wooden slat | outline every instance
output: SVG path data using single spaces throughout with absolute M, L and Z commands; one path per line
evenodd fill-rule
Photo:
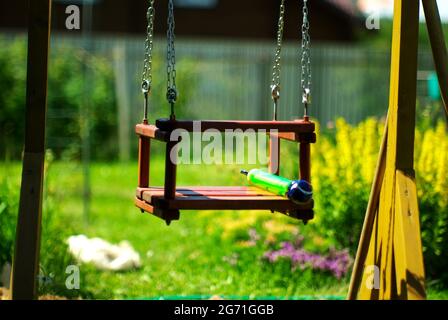
M 170 134 L 161 130 L 155 126 L 154 125 L 144 124 L 137 124 L 135 128 L 135 131 L 138 135 L 154 139 L 165 142 L 169 141 L 169 138 Z
M 208 197 L 204 196 L 194 196 L 190 197 L 184 197 L 171 200 L 160 198 L 153 198 L 154 206 L 168 209 L 191 210 L 265 210 L 280 211 L 299 210 L 312 209 L 313 205 L 312 201 L 302 205 L 297 205 L 286 199 L 279 197 L 258 197 L 218 196 L 212 196 Z
M 297 134 L 293 132 L 280 132 L 276 133 L 270 133 L 269 135 L 273 136 L 277 136 L 281 139 L 290 141 L 295 142 L 316 143 L 316 135 L 314 132 L 310 133 L 310 132 L 301 133 Z
M 153 214 L 154 212 L 154 208 L 152 205 L 145 201 L 138 198 L 135 198 L 135 205 L 142 210 L 148 213 Z
M 184 187 L 176 189 L 176 197 L 189 196 L 199 195 L 206 196 L 266 196 L 270 196 L 273 194 L 263 190 L 253 187 L 200 187 Z M 153 187 L 149 188 L 137 188 L 136 193 L 137 198 L 143 198 L 144 193 L 150 194 L 152 196 L 163 196 L 164 191 L 163 187 Z
M 135 199 L 135 205 L 143 211 L 151 214 L 166 221 L 169 225 L 171 221 L 175 220 L 179 220 L 180 216 L 179 210 L 175 210 L 155 208 L 155 207 L 143 200 L 136 198 Z
M 279 132 L 289 132 L 302 133 L 309 132 L 311 133 L 315 131 L 315 124 L 311 122 L 306 122 L 301 120 L 293 121 L 221 121 L 205 120 L 203 121 L 197 121 L 200 125 L 200 131 L 203 132 L 206 130 L 213 129 L 223 132 L 228 129 L 233 130 L 239 129 L 244 130 L 250 129 L 257 130 L 276 130 Z M 171 121 L 167 119 L 160 119 L 156 121 L 156 126 L 163 131 L 172 131 L 176 129 L 183 129 L 189 132 L 193 132 L 194 127 L 193 125 L 194 121 L 181 120 L 177 121 Z

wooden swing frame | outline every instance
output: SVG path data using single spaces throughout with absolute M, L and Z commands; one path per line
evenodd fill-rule
M 305 221 L 311 220 L 314 216 L 313 209 L 314 203 L 312 199 L 306 203 L 300 204 L 295 203 L 285 197 L 277 196 L 254 187 L 236 186 L 238 187 L 216 186 L 176 187 L 176 178 L 177 166 L 170 157 L 178 141 L 171 141 L 171 133 L 177 129 L 183 129 L 190 133 L 194 132 L 193 121 L 159 119 L 154 126 L 145 122 L 136 126 L 136 132 L 139 137 L 138 176 L 138 187 L 136 191 L 135 205 L 142 210 L 165 220 L 169 225 L 171 221 L 180 219 L 180 210 L 268 210 L 285 214 L 291 217 Z M 281 139 L 293 141 L 299 144 L 299 170 L 301 179 L 310 182 L 310 143 L 316 143 L 315 124 L 306 117 L 302 120 L 288 121 L 200 121 L 201 133 L 211 128 L 223 133 L 227 130 L 274 130 L 278 133 L 270 136 L 269 152 L 270 162 L 270 172 L 279 174 L 280 160 L 279 149 Z M 163 187 L 150 187 L 150 158 L 151 140 L 157 140 L 165 143 L 165 178 Z M 276 143 L 277 148 L 273 149 Z
M 416 71 L 416 43 L 419 21 L 416 0 L 395 0 L 395 15 L 396 25 L 394 33 L 393 56 L 396 61 L 391 72 L 394 82 L 391 83 L 391 105 L 386 133 L 383 142 L 352 276 L 348 299 L 425 299 L 424 274 L 419 235 L 418 212 L 415 184 L 413 176 L 412 164 L 407 163 L 412 159 L 413 145 L 402 141 L 409 142 L 409 134 L 413 129 L 413 122 L 410 117 L 415 111 L 414 90 Z M 41 224 L 43 176 L 45 143 L 45 125 L 47 86 L 47 69 L 51 13 L 51 0 L 32 0 L 29 4 L 28 59 L 25 147 L 16 240 L 14 254 L 11 289 L 12 299 L 36 299 Z M 436 0 L 422 0 L 436 68 L 445 109 L 448 115 L 448 58 L 439 15 Z M 137 133 L 140 137 L 140 164 L 139 185 L 149 186 L 149 152 L 151 139 L 166 141 L 167 131 L 152 125 L 145 124 L 137 126 Z M 309 131 L 310 136 L 285 129 L 278 134 L 279 138 L 299 142 L 302 157 L 300 157 L 302 178 L 309 177 L 309 146 L 315 139 Z M 391 217 L 380 213 L 394 207 L 395 220 L 401 222 L 393 227 L 396 232 L 395 243 L 388 244 L 395 255 L 386 255 L 377 250 L 382 246 L 386 250 L 385 233 L 378 232 L 391 224 Z M 379 261 L 381 270 L 381 284 L 385 285 L 378 290 L 365 288 L 365 266 Z M 383 182 L 391 171 L 396 180 L 396 203 L 389 201 L 382 201 L 388 206 L 380 205 Z M 237 127 L 249 125 L 254 128 L 268 124 L 264 122 L 235 122 L 229 121 L 223 126 Z M 171 175 L 166 181 L 176 184 Z M 393 156 L 387 154 L 388 149 L 394 149 Z M 415 60 L 410 62 L 411 68 L 405 61 Z M 282 125 L 273 122 L 272 126 Z M 391 260 L 395 268 L 391 268 Z

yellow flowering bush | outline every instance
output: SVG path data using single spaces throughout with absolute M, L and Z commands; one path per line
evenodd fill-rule
M 335 124 L 334 134 L 319 134 L 318 141 L 312 148 L 312 181 L 315 192 L 316 210 L 316 217 L 314 224 L 322 235 L 334 241 L 334 245 L 350 248 L 353 254 L 357 244 L 366 207 L 377 160 L 380 143 L 384 128 L 384 124 L 372 118 L 365 121 L 356 126 L 351 126 L 342 119 L 338 119 Z
M 446 258 L 448 247 L 448 139 L 446 127 L 444 123 L 440 122 L 435 129 L 429 129 L 422 132 L 416 131 L 415 156 L 415 168 L 417 176 L 419 204 L 421 214 L 422 236 L 424 255 L 427 274 L 433 278 L 437 278 L 446 273 L 448 262 Z M 448 279 L 442 279 L 446 283 Z
M 343 119 L 338 119 L 335 125 L 334 134 L 323 134 L 319 135 L 318 143 L 313 147 L 312 170 L 313 184 L 315 192 L 316 210 L 316 218 L 313 226 L 318 233 L 332 240 L 337 247 L 348 247 L 353 255 L 357 246 L 377 161 L 380 144 L 384 129 L 384 123 L 371 118 L 355 126 L 348 125 Z M 417 128 L 415 142 L 415 167 L 421 219 L 422 239 L 424 249 L 426 269 L 429 276 L 440 278 L 448 266 L 448 261 L 443 258 L 448 248 L 448 135 L 445 123 L 441 121 L 435 127 Z

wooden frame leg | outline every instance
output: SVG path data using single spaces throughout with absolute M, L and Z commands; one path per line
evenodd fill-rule
M 138 166 L 139 170 L 138 175 L 138 186 L 141 188 L 145 188 L 149 187 L 150 179 L 150 150 L 151 142 L 150 138 L 141 136 L 139 138 L 139 145 Z
M 173 162 L 177 160 L 176 159 L 176 152 L 175 147 L 176 149 L 177 142 L 169 141 L 166 145 L 165 174 L 165 178 L 164 197 L 167 199 L 174 199 L 176 191 L 176 181 L 177 165 Z
M 177 150 L 176 150 L 178 142 L 174 141 L 170 141 L 166 143 L 165 174 L 164 197 L 166 199 L 174 199 L 176 194 L 176 184 L 177 164 L 174 162 L 177 161 Z M 179 210 L 170 210 L 160 209 L 160 214 L 165 220 L 168 226 L 172 220 L 179 220 Z
M 300 160 L 300 178 L 310 183 L 311 183 L 311 163 L 310 159 L 311 155 L 311 151 L 310 144 L 308 143 L 300 143 L 299 149 L 300 157 L 299 162 Z
M 280 171 L 280 139 L 278 135 L 270 135 L 269 138 L 269 172 L 276 175 L 279 175 Z

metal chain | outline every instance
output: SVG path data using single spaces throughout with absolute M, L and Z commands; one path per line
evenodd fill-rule
M 283 39 L 284 28 L 285 6 L 285 0 L 281 0 L 280 9 L 280 14 L 278 22 L 277 45 L 274 62 L 273 69 L 271 89 L 271 93 L 274 104 L 274 120 L 277 120 L 278 101 L 280 98 L 280 87 L 281 65 L 281 55 Z
M 312 83 L 311 64 L 311 60 L 310 43 L 311 43 L 309 31 L 310 29 L 309 13 L 308 6 L 308 0 L 303 0 L 303 21 L 301 29 L 302 29 L 302 36 L 301 59 L 301 80 L 302 98 L 302 102 L 304 105 L 304 116 L 308 118 L 308 107 L 311 103 L 311 87 Z
M 167 24 L 168 22 L 167 41 L 168 41 L 167 48 L 167 99 L 170 105 L 171 109 L 170 119 L 173 120 L 175 119 L 174 106 L 178 96 L 176 86 L 176 67 L 175 44 L 175 30 L 174 7 L 173 0 L 169 0 L 168 5 L 168 17 Z
M 149 0 L 149 6 L 147 12 L 147 35 L 145 43 L 145 51 L 144 64 L 142 78 L 142 83 L 146 81 L 150 84 L 152 83 L 152 57 L 153 45 L 154 27 L 154 23 L 155 11 L 154 4 L 155 0 Z
M 142 92 L 144 96 L 144 117 L 143 121 L 147 123 L 148 109 L 148 95 L 150 94 L 152 85 L 152 57 L 153 47 L 154 27 L 155 9 L 154 4 L 155 0 L 149 0 L 149 6 L 147 12 L 147 36 L 145 42 L 145 48 L 144 63 L 142 77 Z

